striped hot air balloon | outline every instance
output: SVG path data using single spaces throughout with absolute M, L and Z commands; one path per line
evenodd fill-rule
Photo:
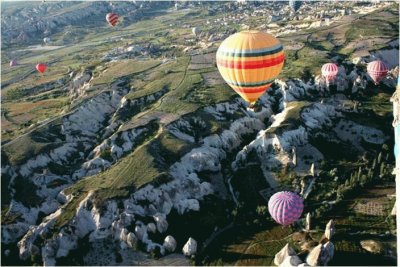
M 112 26 L 115 26 L 118 22 L 118 15 L 114 13 L 109 13 L 106 15 L 106 19 L 108 23 Z
M 295 13 L 299 8 L 300 10 L 301 4 L 302 6 L 302 1 L 289 0 L 289 5 L 293 10 Z
M 13 67 L 17 65 L 17 61 L 13 59 L 13 60 L 10 61 L 10 66 Z
M 367 67 L 367 71 L 370 76 L 376 85 L 378 85 L 378 83 L 386 77 L 388 71 L 388 67 L 387 66 L 384 62 L 380 60 L 376 60 L 369 63 L 368 63 Z
M 243 31 L 230 36 L 222 42 L 216 53 L 216 61 L 219 72 L 228 85 L 242 97 L 247 102 L 252 106 L 263 93 L 270 87 L 272 83 L 277 77 L 281 71 L 284 63 L 284 52 L 281 43 L 272 35 L 258 31 Z
M 287 191 L 283 191 L 274 194 L 270 199 L 268 203 L 268 209 L 271 216 L 276 222 L 282 225 L 289 225 L 293 223 L 299 219 L 303 211 L 304 206 L 303 204 L 303 200 L 300 196 L 295 193 Z
M 338 72 L 338 68 L 336 64 L 332 63 L 327 63 L 323 65 L 321 69 L 322 75 L 326 79 L 327 83 L 328 83 L 334 80 Z
M 46 65 L 42 63 L 40 63 L 36 65 L 36 68 L 38 72 L 43 73 L 44 73 L 46 69 Z

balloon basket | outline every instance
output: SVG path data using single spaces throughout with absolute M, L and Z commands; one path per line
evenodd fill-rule
M 247 107 L 247 111 L 255 112 L 255 107 L 249 107 L 251 106 Z

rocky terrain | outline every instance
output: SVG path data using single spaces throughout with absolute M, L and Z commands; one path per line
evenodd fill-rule
M 125 2 L 114 5 L 108 2 L 76 3 L 59 2 L 52 4 L 44 3 L 23 7 L 6 3 L 16 16 L 2 13 L 2 35 L 5 45 L 4 55 L 21 57 L 21 70 L 5 70 L 2 80 L 5 107 L 2 111 L 2 125 L 8 127 L 2 149 L 2 263 L 9 264 L 75 265 L 178 264 L 237 264 L 290 266 L 323 265 L 342 255 L 356 246 L 348 241 L 345 219 L 360 228 L 353 215 L 338 219 L 336 239 L 331 239 L 334 230 L 319 230 L 341 209 L 351 192 L 375 186 L 377 178 L 392 188 L 393 155 L 387 152 L 394 142 L 390 125 L 391 107 L 387 102 L 396 85 L 398 72 L 398 35 L 386 31 L 381 43 L 367 46 L 368 55 L 345 53 L 355 30 L 348 21 L 366 19 L 365 14 L 380 12 L 391 28 L 396 4 L 360 5 L 337 4 L 337 8 L 329 11 L 320 3 L 306 5 L 296 17 L 276 2 L 259 6 L 229 3 L 223 6 L 208 2 L 206 10 L 198 3 L 171 3 Z M 215 69 L 215 49 L 220 41 L 233 31 L 228 25 L 243 23 L 261 29 L 274 29 L 272 23 L 283 24 L 273 31 L 287 47 L 287 69 L 259 101 L 257 110 L 253 111 L 222 82 Z M 305 211 L 311 213 L 315 226 L 302 226 L 302 221 L 289 229 L 278 229 L 263 211 L 270 194 L 282 189 L 296 191 L 305 198 Z M 209 251 L 220 243 L 231 246 L 228 234 L 239 229 L 272 242 L 269 251 L 261 251 L 263 262 L 244 258 L 254 247 L 238 251 L 239 259 L 222 250 L 219 256 Z M 369 251 L 377 244 L 383 244 L 379 256 L 393 261 L 393 250 L 388 244 L 395 234 L 391 220 L 386 220 L 380 231 L 368 232 L 372 240 L 363 240 L 365 233 L 357 235 L 357 249 Z M 341 64 L 334 85 L 328 85 L 315 69 L 320 67 L 318 61 L 298 61 L 307 52 L 318 51 L 324 59 L 330 58 Z M 390 67 L 389 75 L 376 88 L 366 72 L 366 63 L 376 58 L 384 60 Z M 13 47 L 38 43 L 44 35 L 65 46 L 40 55 L 37 51 L 13 52 Z M 96 35 L 90 29 L 111 10 L 125 15 L 119 31 L 112 32 L 104 24 Z M 63 29 L 76 27 L 89 16 L 87 34 L 78 45 L 68 45 L 61 33 Z M 51 60 L 49 73 L 37 79 L 26 66 L 39 58 Z M 60 101 L 58 107 L 48 106 L 48 114 L 29 106 L 49 100 Z M 194 38 L 190 33 L 192 17 L 205 25 L 200 35 Z M 340 44 L 338 28 L 346 28 L 348 40 Z M 269 18 L 267 24 L 251 21 L 253 16 Z M 144 25 L 154 28 L 154 35 L 142 34 Z M 303 42 L 295 35 L 304 30 L 309 36 Z M 320 40 L 325 33 L 331 35 L 332 45 Z M 277 17 L 272 17 L 268 9 L 283 9 Z M 379 221 L 386 213 L 386 201 L 382 206 Z M 15 106 L 32 110 L 31 114 L 16 110 Z M 176 27 L 175 35 L 168 36 L 171 27 Z M 171 46 L 169 38 L 176 38 L 177 45 Z M 378 241 L 384 228 L 385 241 Z M 310 23 L 316 18 L 322 19 L 320 24 Z M 59 61 L 63 71 L 54 70 Z M 103 32 L 107 41 L 98 40 Z M 208 31 L 216 23 L 223 25 Z M 84 50 L 85 45 L 94 51 Z

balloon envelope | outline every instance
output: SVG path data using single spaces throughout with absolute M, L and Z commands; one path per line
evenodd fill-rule
M 12 67 L 17 65 L 17 61 L 15 60 L 11 60 L 10 63 L 11 68 Z
M 296 12 L 299 8 L 300 10 L 301 4 L 302 6 L 302 1 L 289 0 L 289 6 Z
M 37 72 L 38 70 L 40 73 L 44 73 L 46 69 L 46 65 L 42 63 L 40 63 L 36 65 Z
M 328 82 L 334 80 L 338 72 L 338 68 L 336 64 L 332 63 L 327 63 L 323 65 L 321 69 L 322 74 L 326 79 Z
M 118 22 L 118 15 L 114 13 L 109 13 L 106 15 L 106 19 L 108 23 L 112 26 L 115 26 Z
M 283 68 L 284 60 L 284 53 L 283 48 L 279 40 L 270 34 L 258 31 L 243 31 L 230 36 L 222 42 L 216 54 L 216 61 L 219 72 L 228 85 L 244 99 L 247 103 L 254 104 L 261 95 L 270 87 L 272 83 L 277 77 Z
M 295 193 L 287 191 L 283 191 L 274 194 L 270 199 L 268 203 L 268 209 L 271 216 L 277 223 L 284 225 L 289 225 L 293 223 L 299 219 L 303 211 L 304 206 L 303 204 L 303 200 L 300 196 Z
M 376 60 L 369 63 L 368 63 L 367 67 L 367 71 L 370 76 L 376 85 L 382 80 L 386 77 L 388 71 L 388 67 L 387 66 L 384 62 L 380 60 Z

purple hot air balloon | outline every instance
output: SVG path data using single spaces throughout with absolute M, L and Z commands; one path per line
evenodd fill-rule
M 10 61 L 10 66 L 12 67 L 17 65 L 17 61 L 13 59 L 13 60 Z
M 303 200 L 300 196 L 295 193 L 287 191 L 283 191 L 274 194 L 269 200 L 268 205 L 269 212 L 274 220 L 278 223 L 284 225 L 289 225 L 298 220 L 302 214 L 304 205 L 303 204 Z

